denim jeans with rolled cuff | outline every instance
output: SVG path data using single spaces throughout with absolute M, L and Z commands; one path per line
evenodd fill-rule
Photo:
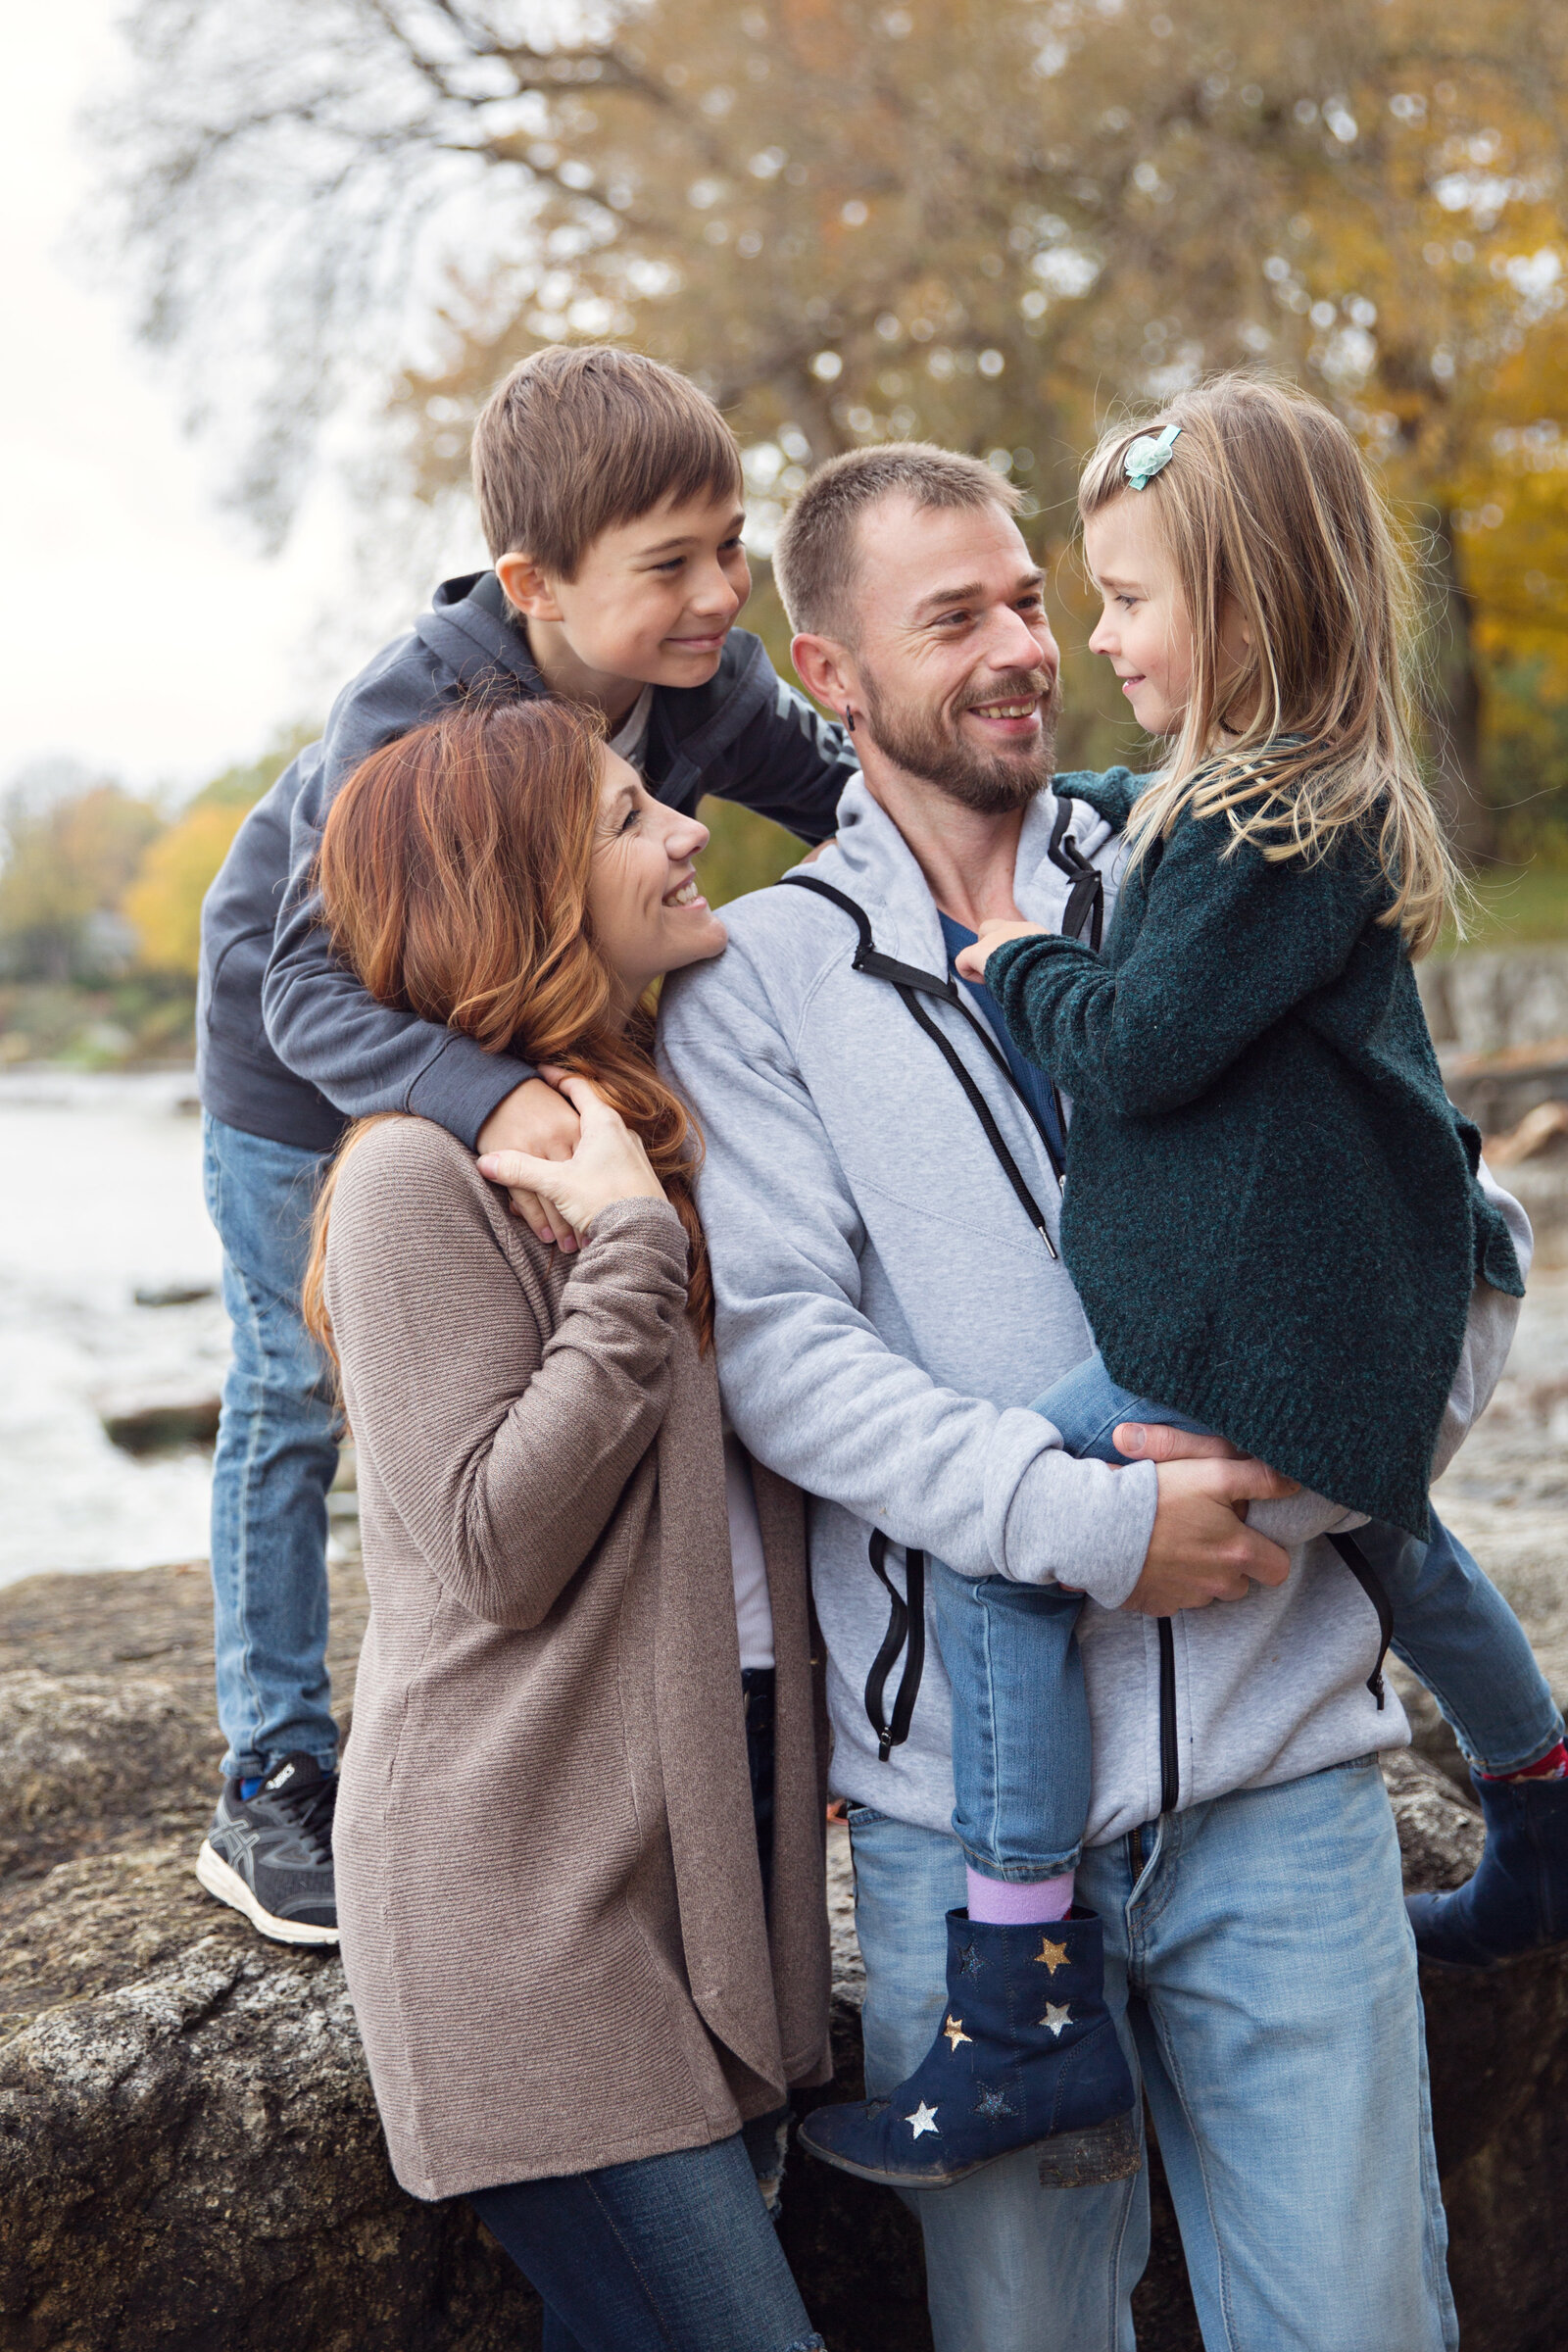
M 1432 1541 L 1426 1544 L 1387 1524 L 1373 1522 L 1354 1531 L 1354 1542 L 1385 1590 L 1393 1616 L 1392 1650 L 1431 1691 L 1470 1762 L 1483 1773 L 1503 1774 L 1522 1769 L 1548 1753 L 1564 1736 L 1563 1720 L 1515 1614 L 1465 1547 L 1434 1515 Z M 1120 1463 L 1110 1433 L 1124 1420 L 1161 1424 L 1202 1433 L 1199 1424 L 1115 1386 L 1097 1353 L 1051 1389 L 1033 1407 L 1057 1426 L 1067 1450 L 1080 1457 Z M 1368 1605 L 1348 1582 L 1347 1607 Z
M 723 2142 L 593 2170 L 471 2192 L 469 2202 L 545 2301 L 542 2352 L 813 2352 L 824 2340 L 813 2332 L 772 2226 L 778 2214 L 790 2113 L 787 2107 L 754 2119 Z M 769 1881 L 774 1770 L 773 1669 L 756 1669 L 742 1675 L 749 1762 L 764 1889 Z
M 224 1383 L 213 1484 L 211 1547 L 219 1718 L 226 1745 L 224 1777 L 260 1777 L 290 1753 L 307 1752 L 328 1773 L 335 1767 L 338 1743 L 325 1662 L 328 1616 L 326 1498 L 338 1461 L 338 1418 L 327 1365 L 302 1322 L 300 1302 L 314 1201 L 329 1156 L 251 1135 L 204 1115 L 204 1182 L 208 1210 L 223 1247 L 222 1291 L 232 1329 L 233 1355 Z
M 971 1867 L 994 1879 L 1040 1881 L 1076 1866 L 1089 1796 L 1090 1729 L 1074 1630 L 1083 1601 L 1054 1586 L 1033 1587 L 999 1578 L 962 1577 L 934 1562 L 933 1586 L 938 1639 L 954 1693 L 955 1833 Z M 1451 1533 L 1436 1521 L 1429 1544 L 1379 1522 L 1356 1530 L 1354 1542 L 1386 1592 L 1393 1615 L 1392 1649 L 1431 1690 L 1470 1761 L 1483 1773 L 1514 1772 L 1547 1754 L 1563 1736 L 1563 1720 L 1513 1611 Z M 1111 1434 L 1121 1421 L 1138 1421 L 1210 1435 L 1203 1425 L 1115 1385 L 1097 1352 L 1048 1391 L 1032 1407 L 1056 1426 L 1068 1453 L 1120 1464 Z M 1368 1606 L 1348 1578 L 1347 1607 Z

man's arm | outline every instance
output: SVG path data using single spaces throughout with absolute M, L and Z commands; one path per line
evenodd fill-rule
M 865 1240 L 851 1187 L 781 1038 L 758 1008 L 741 1003 L 716 968 L 673 994 L 662 1021 L 662 1057 L 699 1114 L 707 1142 L 700 1199 L 714 1275 L 720 1370 L 731 1418 L 746 1446 L 768 1467 L 881 1529 L 895 1543 L 931 1551 L 963 1573 L 1073 1584 L 1110 1608 L 1138 1598 L 1162 1493 L 1152 1466 L 1120 1470 L 1067 1456 L 1052 1424 L 1023 1407 L 1002 1408 L 941 1385 L 883 1340 L 859 1308 L 859 1251 Z M 1168 1483 L 1171 1565 L 1194 1562 L 1188 1605 L 1245 1589 L 1245 1573 L 1284 1574 L 1284 1558 L 1245 1529 L 1229 1507 L 1229 1487 L 1265 1492 L 1256 1464 L 1186 1463 Z

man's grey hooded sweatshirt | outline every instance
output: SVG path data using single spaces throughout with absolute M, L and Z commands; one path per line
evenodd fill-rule
M 852 969 L 857 928 L 844 910 L 798 887 L 775 887 L 726 906 L 727 952 L 666 982 L 659 1031 L 665 1066 L 696 1108 L 708 1140 L 700 1201 L 712 1258 L 720 1382 L 734 1429 L 754 1455 L 811 1494 L 813 1592 L 828 1650 L 836 1793 L 905 1821 L 945 1830 L 953 1807 L 949 1690 L 929 1626 L 924 1674 L 907 1740 L 882 1763 L 862 1693 L 890 1616 L 866 1547 L 874 1529 L 888 1538 L 888 1572 L 903 1585 L 903 1546 L 923 1549 L 963 1572 L 1081 1586 L 1090 1595 L 1078 1627 L 1094 1728 L 1092 1843 L 1154 1819 L 1172 1794 L 1182 1808 L 1242 1788 L 1280 1783 L 1409 1739 L 1394 1694 L 1380 1711 L 1366 1684 L 1379 1648 L 1375 1612 L 1330 1544 L 1319 1538 L 1298 1544 L 1287 1584 L 1168 1621 L 1119 1611 L 1141 1571 L 1155 1512 L 1155 1470 L 1074 1461 L 1029 1402 L 1090 1352 L 1092 1340 L 1068 1275 L 1034 1230 L 956 1079 L 890 983 Z M 859 779 L 843 795 L 837 840 L 808 870 L 863 906 L 883 954 L 936 976 L 947 970 L 940 918 L 914 858 Z M 1060 1198 L 1038 1128 L 960 1012 L 921 1000 L 956 1048 L 1055 1236 Z M 1478 1287 L 1443 1446 L 1449 1452 L 1490 1396 L 1508 1352 L 1518 1302 Z M 1026 812 L 1015 875 L 1016 902 L 1028 918 L 1061 928 L 1072 877 L 1049 853 L 1058 803 L 1049 791 Z M 1084 804 L 1073 806 L 1070 838 L 1113 887 L 1120 838 Z M 1523 1210 L 1491 1184 L 1525 1264 L 1531 1240 Z

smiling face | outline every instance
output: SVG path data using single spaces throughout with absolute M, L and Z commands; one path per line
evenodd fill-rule
M 673 687 L 700 687 L 715 673 L 728 631 L 750 593 L 751 581 L 741 538 L 744 511 L 734 499 L 704 496 L 678 503 L 667 500 L 633 522 L 609 527 L 590 545 L 573 581 L 547 578 L 526 555 L 505 554 L 495 567 L 510 600 L 527 618 L 530 645 L 544 674 L 559 693 L 597 705 L 616 721 L 646 683 Z
M 1042 578 L 1010 514 L 989 501 L 978 507 L 923 508 L 900 493 L 880 500 L 866 512 L 859 528 L 852 602 L 858 619 L 854 646 L 844 649 L 845 681 L 852 705 L 858 693 L 873 744 L 895 765 L 981 813 L 996 814 L 1025 805 L 1051 779 L 1058 653 L 1044 610 Z
M 726 944 L 727 932 L 698 889 L 693 861 L 709 842 L 709 828 L 653 799 L 631 765 L 605 750 L 587 902 L 594 941 L 615 977 L 623 1013 L 629 1011 L 655 978 L 720 953 Z
M 1192 688 L 1195 657 L 1192 627 L 1174 565 L 1146 494 L 1129 491 L 1091 516 L 1084 525 L 1085 558 L 1102 599 L 1102 614 L 1090 639 L 1091 650 L 1109 659 L 1139 724 L 1152 736 L 1170 736 L 1179 730 Z

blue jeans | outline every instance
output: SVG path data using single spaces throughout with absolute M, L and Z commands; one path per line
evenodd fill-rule
M 962 1577 L 935 1562 L 933 1584 L 938 1641 L 954 1691 L 955 1831 L 972 1867 L 996 1879 L 1040 1880 L 1075 1866 L 1088 1803 L 1090 1732 L 1081 1669 L 1072 1636 L 1082 1603 L 1078 1595 L 1003 1579 Z M 1436 1520 L 1430 1544 L 1376 1522 L 1356 1532 L 1355 1542 L 1387 1592 L 1395 1622 L 1391 1648 L 1430 1690 L 1471 1761 L 1482 1771 L 1503 1774 L 1539 1760 L 1563 1737 L 1563 1721 L 1517 1618 L 1466 1549 Z M 1034 1408 L 1057 1426 L 1067 1451 L 1081 1458 L 1121 1462 L 1110 1436 L 1119 1421 L 1143 1421 L 1206 1434 L 1200 1424 L 1114 1385 L 1097 1353 L 1049 1390 Z M 1360 1597 L 1347 1576 L 1348 1606 Z
M 1458 2338 L 1446 2273 L 1446 2235 L 1431 2135 L 1423 2022 L 1393 1818 L 1375 1760 L 1202 1803 L 1085 1854 L 1078 1886 L 1104 1923 L 1106 1999 L 1152 2113 L 1208 2352 L 1451 2352 Z M 1030 2151 L 1002 2159 L 956 2186 L 908 2199 L 923 2228 L 935 2352 L 1133 2352 L 1131 2293 L 1146 2264 L 1151 2234 L 1147 2176 L 1102 2187 L 1044 2190 Z M 954 1837 L 852 1810 L 858 1938 L 867 1973 L 864 2031 L 867 2095 L 889 2092 L 925 2058 L 945 2014 L 946 1911 L 965 1901 L 963 1852 Z
M 758 2185 L 777 2170 L 780 2117 L 767 2117 L 716 2144 L 593 2170 L 471 2192 L 469 2202 L 545 2301 L 542 2352 L 808 2352 L 824 2344 L 811 2327 Z
M 326 1498 L 337 1465 L 338 1420 L 327 1368 L 301 1321 L 300 1298 L 314 1200 L 329 1157 L 241 1132 L 204 1115 L 204 1180 L 208 1210 L 223 1246 L 223 1297 L 232 1327 L 233 1358 L 225 1380 L 214 1473 L 211 1543 L 219 1716 L 226 1744 L 225 1777 L 259 1777 L 289 1752 L 307 1752 L 326 1771 L 335 1766 L 338 1743 L 325 1662 L 328 1617 Z

